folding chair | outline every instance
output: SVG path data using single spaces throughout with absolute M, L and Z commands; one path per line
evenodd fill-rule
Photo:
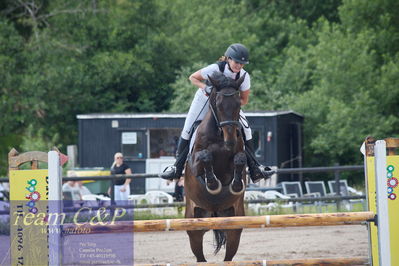
M 301 182 L 290 182 L 284 181 L 286 182 L 281 182 L 281 183 L 283 190 L 283 194 L 292 198 L 304 197 L 303 196 L 302 187 L 300 183 Z
M 347 184 L 347 180 L 343 179 L 344 180 L 339 180 L 340 188 L 340 192 L 341 196 L 359 195 L 363 195 L 363 193 L 354 189 Z M 352 204 L 355 203 L 362 203 L 363 207 L 364 210 L 365 208 L 365 202 L 362 198 L 361 200 L 347 200 L 343 201 L 345 204 L 347 210 L 351 211 L 352 209 Z M 336 193 L 336 181 L 334 180 L 329 180 L 328 183 L 331 194 L 335 195 Z
M 294 198 L 303 197 L 302 187 L 300 182 L 294 181 L 296 182 L 292 182 L 284 181 L 285 182 L 281 182 L 281 183 L 283 190 L 283 194 L 290 197 L 290 198 Z M 297 201 L 294 205 L 293 203 L 293 210 L 296 211 L 302 205 L 298 202 Z
M 283 181 L 285 182 L 281 182 L 281 183 L 283 190 L 283 194 L 292 198 L 305 197 L 316 197 L 319 195 L 316 193 L 310 193 L 304 194 L 302 188 L 301 183 L 298 181 L 289 182 L 287 181 Z M 302 205 L 304 205 L 297 202 L 295 204 L 296 207 L 298 207 Z M 317 203 L 312 203 L 312 205 L 317 205 Z
M 173 197 L 169 194 L 163 191 L 148 191 L 144 196 L 144 197 L 149 204 L 174 203 L 173 202 Z M 151 208 L 151 213 L 153 213 L 159 215 L 174 214 L 175 212 L 175 208 L 173 207 L 167 207 L 165 208 Z
M 323 197 L 327 196 L 327 194 L 324 182 L 322 181 L 305 181 L 305 186 L 308 193 L 313 193 L 318 197 Z
M 132 194 L 128 196 L 129 204 L 137 205 L 142 204 L 142 201 L 145 200 L 145 203 L 148 203 L 146 199 L 145 198 L 145 194 Z
M 305 181 L 305 186 L 307 191 L 309 195 L 312 195 L 316 197 L 321 197 L 330 196 L 330 194 L 327 194 L 325 184 L 323 181 Z M 323 211 L 321 209 L 322 206 L 327 206 L 327 203 L 322 201 L 317 201 L 315 203 L 319 210 L 319 212 Z
M 167 193 L 163 191 L 148 191 L 145 195 L 145 197 L 151 205 L 152 204 L 169 203 L 173 203 L 173 197 Z

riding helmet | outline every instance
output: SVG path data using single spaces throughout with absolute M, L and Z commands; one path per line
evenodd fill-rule
M 239 43 L 235 43 L 235 44 L 230 45 L 227 49 L 224 56 L 232 58 L 235 61 L 242 64 L 248 64 L 249 62 L 249 52 L 247 48 L 243 45 Z

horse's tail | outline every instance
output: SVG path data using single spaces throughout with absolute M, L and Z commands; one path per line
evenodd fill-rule
M 224 245 L 225 247 L 226 241 L 226 236 L 224 231 L 218 230 L 213 230 L 215 243 L 214 242 L 215 248 L 214 254 L 216 255 L 220 250 Z M 212 217 L 218 217 L 217 212 L 213 212 L 215 213 L 212 213 Z

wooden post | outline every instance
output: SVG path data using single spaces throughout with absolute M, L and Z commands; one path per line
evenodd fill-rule
M 48 162 L 47 153 L 45 152 L 37 151 L 27 152 L 20 154 L 18 152 L 15 148 L 12 148 L 8 155 L 9 170 L 19 170 L 20 166 L 25 163 L 30 162 L 31 164 L 31 169 L 38 169 L 38 163 L 39 161 L 47 163 Z
M 385 141 L 386 142 L 387 154 L 389 156 L 397 155 L 397 150 L 399 147 L 399 139 L 397 138 L 386 138 Z

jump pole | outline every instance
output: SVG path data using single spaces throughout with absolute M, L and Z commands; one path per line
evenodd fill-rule
M 159 220 L 125 221 L 120 221 L 103 225 L 84 223 L 80 225 L 70 224 L 63 225 L 63 234 L 67 235 L 82 234 L 120 233 L 135 232 L 173 231 L 201 230 L 224 229 L 262 228 L 275 227 L 322 226 L 345 225 L 351 225 L 364 223 L 374 221 L 375 216 L 373 212 L 353 212 L 349 213 L 332 213 L 310 214 L 277 215 L 255 216 L 220 217 L 206 218 L 167 219 Z

